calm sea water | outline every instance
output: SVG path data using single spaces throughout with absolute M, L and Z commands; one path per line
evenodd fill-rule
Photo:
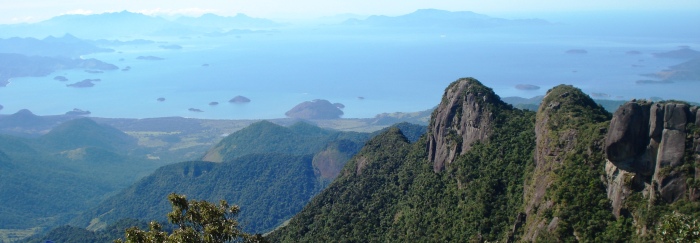
M 279 118 L 298 103 L 315 99 L 324 99 L 345 104 L 345 118 L 372 117 L 378 113 L 402 111 L 407 112 L 429 109 L 438 104 L 446 85 L 461 77 L 475 77 L 496 91 L 501 97 L 512 96 L 531 97 L 544 94 L 548 89 L 559 84 L 573 84 L 586 92 L 608 94 L 610 99 L 623 99 L 657 97 L 699 101 L 695 91 L 700 90 L 700 83 L 692 82 L 658 85 L 638 85 L 634 82 L 644 78 L 640 74 L 657 72 L 682 61 L 654 58 L 651 53 L 675 50 L 682 45 L 700 47 L 697 42 L 680 39 L 646 38 L 589 37 L 573 35 L 474 32 L 454 33 L 412 33 L 388 34 L 377 32 L 362 35 L 307 30 L 302 31 L 222 37 L 201 37 L 166 39 L 162 41 L 183 46 L 182 50 L 168 50 L 159 48 L 163 43 L 148 45 L 112 47 L 118 52 L 94 54 L 85 57 L 103 60 L 123 68 L 129 65 L 131 71 L 111 71 L 99 74 L 88 73 L 81 70 L 60 71 L 46 77 L 13 79 L 10 85 L 0 89 L 0 103 L 5 107 L 0 114 L 11 114 L 20 109 L 29 109 L 39 115 L 61 114 L 74 108 L 91 111 L 93 117 L 138 118 L 173 116 L 220 119 L 236 119 Z M 65 85 L 89 78 L 102 80 L 90 88 L 72 88 Z M 227 100 L 241 94 L 253 100 L 247 104 L 231 104 Z M 516 90 L 515 84 L 533 84 L 542 88 L 534 91 Z M 159 61 L 138 60 L 137 56 L 155 56 L 165 58 Z M 577 55 L 565 53 L 571 49 L 584 49 L 589 53 Z M 70 80 L 62 83 L 52 79 L 59 74 Z M 627 51 L 640 51 L 640 55 L 629 55 Z M 199 109 L 204 112 L 190 112 L 189 108 Z M 164 102 L 157 102 L 158 97 L 166 98 Z M 209 102 L 220 102 L 210 107 Z

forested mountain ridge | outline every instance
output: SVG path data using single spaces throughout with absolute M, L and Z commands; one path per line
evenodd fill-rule
M 133 156 L 136 144 L 129 136 L 109 126 L 100 125 L 89 119 L 85 118 L 66 122 L 42 137 L 32 138 L 23 138 L 0 134 L 0 199 L 0 214 L 2 218 L 0 222 L 0 241 L 9 241 L 46 230 L 67 222 L 86 208 L 94 206 L 108 195 L 127 186 L 140 177 L 160 165 L 146 160 L 144 156 Z
M 287 127 L 281 126 L 268 121 L 260 121 L 253 124 L 226 137 L 204 155 L 203 161 L 219 162 L 231 160 L 247 154 L 278 153 L 292 154 L 297 155 L 310 154 L 321 149 L 328 141 L 335 139 L 339 136 L 354 139 L 367 139 L 368 134 L 357 133 L 353 132 L 341 133 L 334 132 L 330 130 L 323 129 L 305 122 L 299 122 Z
M 96 147 L 116 151 L 125 152 L 136 147 L 137 143 L 136 139 L 113 127 L 98 124 L 94 121 L 88 118 L 81 118 L 68 121 L 54 128 L 48 133 L 42 136 L 40 141 L 44 143 L 52 144 L 52 150 L 58 150 L 71 149 L 85 147 Z
M 332 240 L 366 241 L 587 241 L 602 242 L 661 241 L 674 238 L 678 232 L 691 232 L 696 222 L 677 222 L 699 216 L 697 163 L 700 159 L 699 153 L 698 108 L 682 102 L 653 103 L 644 101 L 627 102 L 613 116 L 576 87 L 561 85 L 549 90 L 536 113 L 514 109 L 475 79 L 460 79 L 448 87 L 441 103 L 433 114 L 427 135 L 408 146 L 397 131 L 390 131 L 376 137 L 345 165 L 340 176 L 325 190 L 320 193 L 286 226 L 271 233 L 267 238 L 274 242 Z M 641 102 L 645 108 L 631 112 L 629 107 Z M 632 168 L 654 168 L 651 172 L 640 173 Z M 653 119 L 637 119 L 654 113 Z
M 336 177 L 346 161 L 359 151 L 372 134 L 352 132 L 341 132 L 323 129 L 305 122 L 300 122 L 287 127 L 261 120 L 224 138 L 203 157 L 204 161 L 191 161 L 165 166 L 118 194 L 110 198 L 73 220 L 72 224 L 92 230 L 100 229 L 122 218 L 133 218 L 147 220 L 165 220 L 163 212 L 167 212 L 169 205 L 166 195 L 173 192 L 188 195 L 188 197 L 211 201 L 226 200 L 241 207 L 239 219 L 244 229 L 251 232 L 262 233 L 270 231 L 295 214 L 317 193 Z M 420 125 L 400 124 L 399 126 L 414 138 L 420 136 L 425 130 Z
M 487 101 L 500 100 L 492 91 L 474 79 L 462 79 L 452 84 L 446 89 L 443 101 L 434 112 L 428 134 L 413 144 L 408 144 L 398 131 L 389 131 L 376 137 L 346 165 L 338 179 L 316 197 L 285 227 L 274 232 L 268 237 L 273 241 L 313 241 L 319 239 L 343 239 L 361 241 L 414 241 L 418 240 L 457 241 L 471 239 L 495 239 L 503 237 L 517 215 L 522 199 L 522 185 L 523 177 L 534 147 L 533 125 L 534 113 L 515 109 L 501 102 L 494 105 Z M 482 131 L 479 136 L 472 137 L 469 151 L 461 149 L 465 140 L 462 135 L 475 130 Z M 508 150 L 500 149 L 507 144 L 514 147 Z M 435 158 L 445 159 L 436 162 Z

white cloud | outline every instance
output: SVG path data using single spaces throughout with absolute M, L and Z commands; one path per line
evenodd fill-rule
M 75 9 L 59 14 L 62 15 L 88 15 L 93 14 L 95 13 L 91 10 L 79 9 Z
M 35 18 L 32 16 L 26 16 L 22 17 L 14 17 L 10 19 L 10 23 L 26 23 L 30 22 Z
M 192 8 L 170 9 L 158 8 L 153 9 L 148 9 L 136 10 L 133 12 L 141 13 L 146 15 L 157 16 L 162 15 L 173 16 L 178 15 L 195 16 L 199 16 L 206 13 L 215 13 L 218 11 L 213 9 Z

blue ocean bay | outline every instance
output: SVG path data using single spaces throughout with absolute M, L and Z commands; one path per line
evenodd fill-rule
M 92 111 L 92 116 L 134 118 L 175 116 L 218 119 L 258 119 L 281 118 L 287 110 L 304 101 L 323 99 L 344 104 L 345 118 L 363 118 L 386 112 L 409 112 L 429 109 L 439 103 L 444 89 L 449 83 L 461 77 L 475 77 L 504 97 L 511 96 L 531 97 L 545 94 L 548 89 L 559 84 L 572 84 L 591 94 L 595 93 L 613 99 L 648 98 L 652 96 L 697 101 L 693 91 L 700 89 L 698 82 L 638 85 L 635 81 L 649 78 L 639 75 L 661 71 L 682 61 L 652 57 L 652 53 L 675 50 L 680 46 L 697 44 L 684 39 L 597 37 L 583 37 L 571 34 L 509 33 L 489 31 L 440 32 L 436 31 L 415 33 L 410 31 L 389 33 L 377 31 L 367 33 L 340 32 L 320 30 L 287 31 L 219 37 L 200 36 L 164 38 L 153 44 L 111 47 L 116 51 L 83 56 L 115 64 L 121 68 L 130 67 L 129 71 L 110 71 L 94 74 L 79 70 L 64 70 L 45 77 L 15 78 L 8 87 L 0 88 L 0 103 L 5 107 L 0 114 L 9 114 L 23 108 L 41 115 L 61 114 L 74 108 Z M 74 88 L 65 86 L 84 79 L 101 79 L 93 88 Z M 232 104 L 227 101 L 238 95 L 248 96 L 253 102 L 245 104 Z M 515 89 L 516 84 L 530 84 L 540 86 L 539 90 L 527 91 Z M 184 49 L 174 50 L 158 48 L 165 43 L 181 45 Z M 157 56 L 164 60 L 138 60 L 137 56 Z M 588 54 L 567 54 L 572 49 L 586 50 Z M 57 75 L 68 77 L 67 83 L 52 80 Z M 639 51 L 639 55 L 629 55 L 628 51 Z M 199 109 L 203 112 L 191 112 L 189 108 Z M 209 102 L 219 102 L 217 106 L 210 106 Z

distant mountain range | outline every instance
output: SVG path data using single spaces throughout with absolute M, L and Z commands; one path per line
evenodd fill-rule
M 535 26 L 550 25 L 550 22 L 540 19 L 514 19 L 514 20 L 492 17 L 468 11 L 461 11 L 455 12 L 433 9 L 422 9 L 409 14 L 393 17 L 377 15 L 371 16 L 364 20 L 352 19 L 346 21 L 341 24 L 348 26 L 361 26 L 391 28 L 485 28 L 509 26 Z
M 234 29 L 268 29 L 282 26 L 282 24 L 266 19 L 254 18 L 241 14 L 231 17 L 225 17 L 212 14 L 206 14 L 199 17 L 181 17 L 173 21 L 137 13 L 124 11 L 118 12 L 87 15 L 62 15 L 41 22 L 29 24 L 0 25 L 0 30 L 4 36 L 28 36 L 41 37 L 50 35 L 61 36 L 68 33 L 85 38 L 97 39 L 106 38 L 132 38 L 142 36 L 183 36 L 216 32 L 225 32 Z
M 197 17 L 191 17 L 185 16 L 177 18 L 174 22 L 184 25 L 201 28 L 207 28 L 228 31 L 235 29 L 267 29 L 280 27 L 284 25 L 268 19 L 251 17 L 244 14 L 238 14 L 234 16 L 220 16 L 212 13 L 208 13 Z
M 245 31 L 269 31 L 289 25 L 267 19 L 250 17 L 244 14 L 238 14 L 234 16 L 221 16 L 210 13 L 195 17 L 185 16 L 172 20 L 125 11 L 119 12 L 85 15 L 62 15 L 41 22 L 28 24 L 0 25 L 1 36 L 25 36 L 44 37 L 49 35 L 60 36 L 68 33 L 85 38 L 97 39 L 104 38 L 140 38 L 144 36 L 180 36 L 201 35 L 216 36 Z M 356 26 L 386 28 L 444 28 L 448 29 L 479 28 L 487 28 L 513 26 L 543 26 L 552 25 L 548 21 L 540 19 L 512 19 L 498 18 L 467 11 L 459 11 L 455 12 L 435 9 L 421 9 L 409 14 L 394 17 L 379 15 L 370 16 L 365 19 L 351 18 L 331 26 Z

